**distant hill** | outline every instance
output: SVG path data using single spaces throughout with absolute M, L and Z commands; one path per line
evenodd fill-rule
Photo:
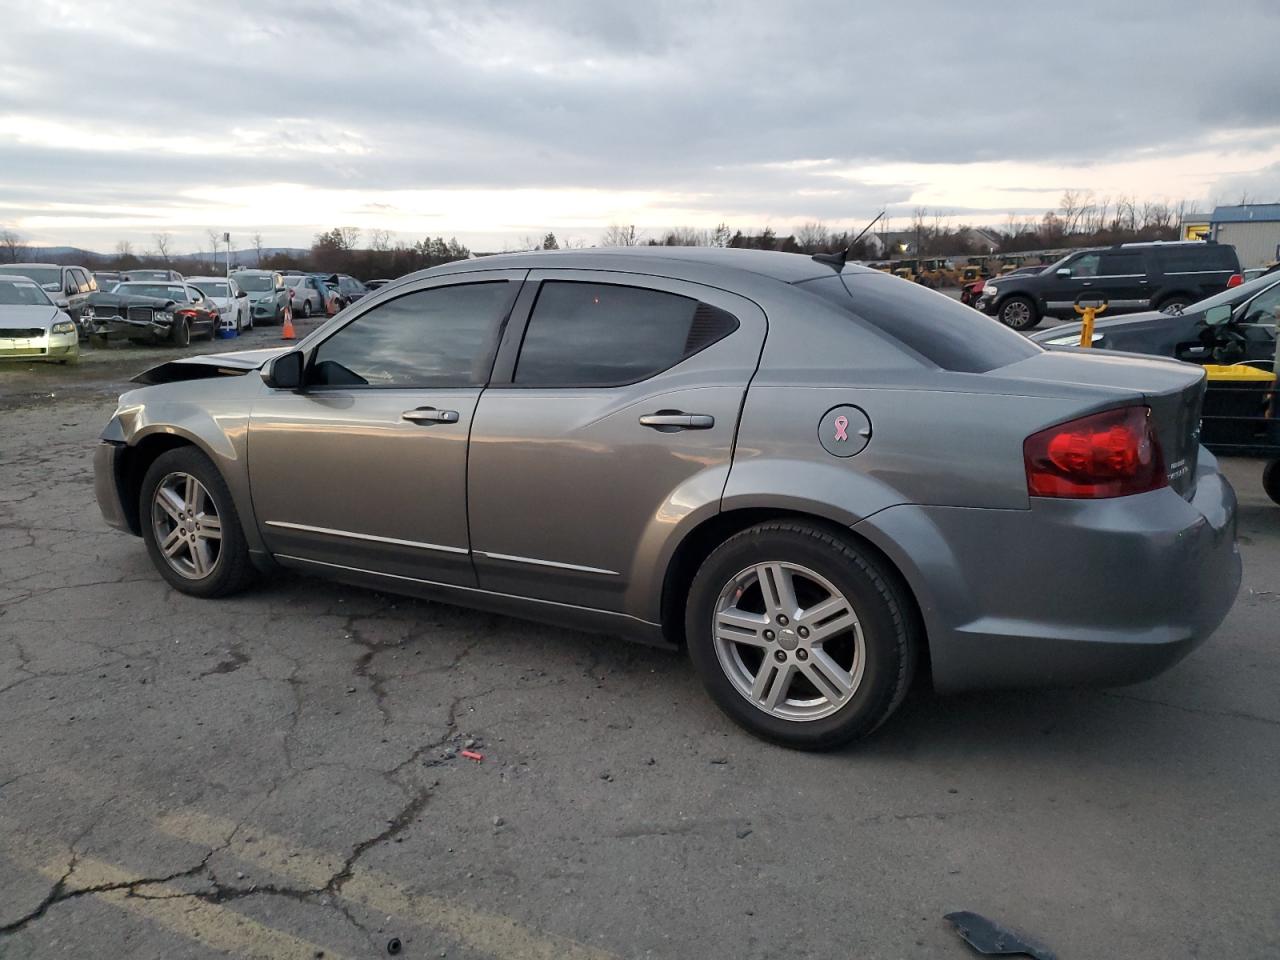
M 72 246 L 50 246 L 44 247 L 32 245 L 20 248 L 17 254 L 18 262 L 42 262 L 46 261 L 72 264 L 83 263 L 95 263 L 115 258 L 115 253 L 103 253 Z M 172 254 L 168 260 L 176 265 L 195 263 L 210 263 L 214 258 L 210 253 L 197 251 L 192 253 Z M 263 247 L 262 257 L 283 255 L 299 258 L 307 258 L 311 252 L 309 248 L 278 247 Z M 252 248 L 231 251 L 232 264 L 255 265 L 258 259 L 258 252 Z M 219 264 L 225 263 L 226 251 L 218 250 L 215 262 Z M 139 259 L 150 262 L 158 259 L 138 252 Z

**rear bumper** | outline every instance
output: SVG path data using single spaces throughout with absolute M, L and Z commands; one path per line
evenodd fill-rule
M 1148 679 L 1176 663 L 1214 632 L 1233 604 L 1241 582 L 1241 559 L 1235 539 L 1236 497 L 1212 455 L 1202 450 L 1196 492 L 1190 503 L 1168 488 L 1132 497 L 1096 501 L 1036 500 L 1028 511 L 894 506 L 855 526 L 897 562 L 915 592 L 927 629 L 935 688 L 943 691 L 1044 686 L 1119 685 Z

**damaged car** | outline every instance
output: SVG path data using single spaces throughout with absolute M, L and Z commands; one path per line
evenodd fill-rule
M 91 343 L 98 346 L 121 340 L 145 343 L 169 343 L 180 347 L 189 345 L 193 337 L 203 336 L 212 339 L 218 329 L 220 318 L 218 307 L 194 285 L 180 282 L 127 282 L 118 284 L 111 293 L 94 293 L 85 308 L 85 319 L 89 327 Z
M 140 537 L 161 578 L 181 594 L 226 597 L 278 568 L 685 649 L 709 694 L 732 719 L 762 738 L 802 749 L 825 749 L 871 733 L 897 709 L 918 670 L 940 691 L 1133 683 L 1169 669 L 1209 637 L 1232 605 L 1241 581 L 1234 492 L 1198 439 L 1205 371 L 1176 361 L 1045 349 L 949 297 L 846 262 L 845 257 L 711 248 L 630 248 L 512 254 L 446 264 L 379 289 L 286 349 L 173 360 L 138 377 L 106 426 L 95 454 L 97 500 L 107 523 Z

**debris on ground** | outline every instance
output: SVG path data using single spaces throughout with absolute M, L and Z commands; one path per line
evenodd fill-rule
M 979 914 L 969 911 L 960 911 L 946 914 L 945 919 L 951 922 L 960 936 L 978 953 L 990 956 L 1011 956 L 1024 955 L 1039 960 L 1056 960 L 1056 955 L 1046 948 Z
M 461 757 L 472 760 L 476 762 L 481 762 L 484 758 L 484 754 L 471 750 L 462 750 L 459 754 Z
M 402 945 L 401 940 L 397 937 L 392 937 L 387 943 L 386 948 L 388 955 L 396 955 L 400 953 L 402 949 Z

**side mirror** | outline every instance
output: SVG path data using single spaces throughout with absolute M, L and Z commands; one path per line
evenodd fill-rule
M 241 289 L 236 293 L 236 298 L 247 298 L 248 294 L 245 290 Z
M 64 297 L 60 297 L 55 300 L 55 306 L 59 309 L 64 311 L 68 310 L 70 305 L 68 299 Z
M 1209 309 L 1205 312 L 1204 319 L 1205 324 L 1210 327 L 1215 327 L 1224 325 L 1231 319 L 1232 311 L 1230 305 L 1223 304 Z
M 1056 275 L 1060 277 L 1070 277 L 1072 273 L 1071 269 L 1067 267 L 1063 267 L 1056 270 Z
M 302 387 L 304 360 L 302 352 L 295 350 L 276 357 L 263 369 L 261 376 L 265 384 L 274 389 L 296 390 Z

